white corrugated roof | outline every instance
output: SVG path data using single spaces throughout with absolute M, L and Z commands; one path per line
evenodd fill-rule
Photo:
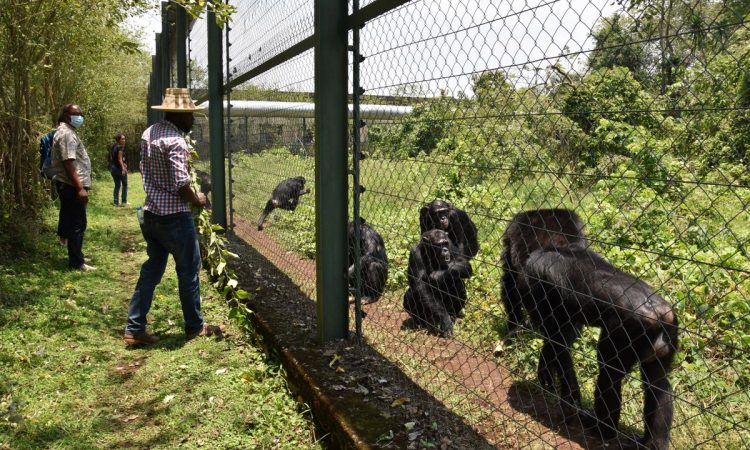
M 244 117 L 274 117 L 297 118 L 314 118 L 315 107 L 314 103 L 300 102 L 258 101 L 232 100 L 231 115 L 235 117 L 239 116 Z M 378 105 L 366 104 L 361 104 L 360 109 L 362 119 L 389 119 L 403 116 L 412 112 L 413 107 L 409 106 Z M 353 105 L 349 103 L 348 107 L 350 118 L 352 115 Z M 208 109 L 208 101 L 198 106 Z M 225 115 L 226 114 L 227 106 L 225 101 L 224 106 Z

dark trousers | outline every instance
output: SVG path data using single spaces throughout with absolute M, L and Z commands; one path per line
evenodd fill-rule
M 123 176 L 120 169 L 111 169 L 110 171 L 113 178 L 115 184 L 113 193 L 114 201 L 115 205 L 127 203 L 127 194 L 128 190 L 127 173 Z M 122 186 L 122 200 L 123 201 L 119 202 L 119 193 Z
M 82 250 L 84 235 L 87 225 L 86 205 L 82 203 L 78 200 L 76 188 L 70 185 L 60 182 L 56 182 L 61 205 L 59 214 L 58 231 L 58 235 L 63 238 L 67 239 L 68 258 L 69 266 L 73 268 L 80 268 L 84 263 L 84 256 Z

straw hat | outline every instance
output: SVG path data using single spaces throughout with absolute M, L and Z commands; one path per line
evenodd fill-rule
M 170 112 L 179 112 L 190 113 L 202 110 L 195 105 L 190 96 L 190 90 L 187 88 L 166 88 L 166 93 L 161 105 L 156 106 L 152 106 L 152 109 L 159 111 Z

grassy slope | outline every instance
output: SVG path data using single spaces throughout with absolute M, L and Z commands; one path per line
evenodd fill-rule
M 17 238 L 34 240 L 0 262 L 0 448 L 165 448 L 182 447 L 235 448 L 317 448 L 310 423 L 286 389 L 282 375 L 257 349 L 247 343 L 239 330 L 229 325 L 229 338 L 223 341 L 201 338 L 188 342 L 184 341 L 174 265 L 171 261 L 157 291 L 150 316 L 150 329 L 164 339 L 152 348 L 127 349 L 121 340 L 127 309 L 141 263 L 145 260 L 145 246 L 135 219 L 134 206 L 119 209 L 111 206 L 112 180 L 98 180 L 89 209 L 89 223 L 84 250 L 99 270 L 91 274 L 66 270 L 65 250 L 57 245 L 54 233 L 56 210 L 51 208 L 42 231 Z M 209 324 L 226 321 L 224 306 L 211 286 L 202 279 L 203 312 Z M 134 205 L 143 203 L 143 192 L 138 173 L 130 176 L 130 201 Z

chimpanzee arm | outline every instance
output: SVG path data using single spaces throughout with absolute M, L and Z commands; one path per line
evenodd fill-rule
M 473 258 L 478 253 L 479 245 L 477 237 L 477 228 L 466 212 L 459 209 L 454 209 L 450 215 L 450 222 L 452 239 L 458 248 L 461 255 L 468 259 Z
M 428 280 L 428 273 L 419 245 L 411 250 L 408 266 L 408 280 L 410 288 L 417 290 L 425 289 L 422 285 Z
M 471 277 L 473 272 L 472 267 L 470 263 L 466 258 L 462 257 L 455 257 L 449 264 L 448 272 L 453 276 L 462 278 L 467 279 Z

